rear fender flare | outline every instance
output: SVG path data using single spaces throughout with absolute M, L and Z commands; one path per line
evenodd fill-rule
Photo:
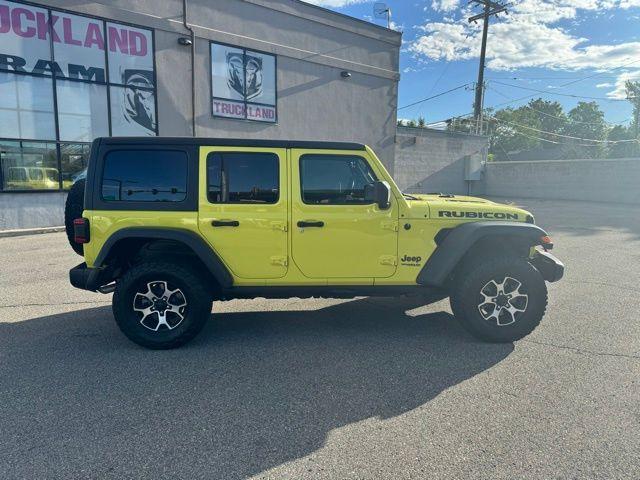
M 227 268 L 218 256 L 208 244 L 197 234 L 191 231 L 182 229 L 168 228 L 128 227 L 117 231 L 109 237 L 102 247 L 94 263 L 94 267 L 98 268 L 102 267 L 112 249 L 119 241 L 131 238 L 148 238 L 160 240 L 170 240 L 183 243 L 191 249 L 217 281 L 222 288 L 230 288 L 233 284 L 233 278 Z
M 481 239 L 490 236 L 504 236 L 520 238 L 533 246 L 541 244 L 541 237 L 548 235 L 543 229 L 533 224 L 516 222 L 487 221 L 489 222 L 471 222 L 462 224 L 452 229 L 437 247 L 417 276 L 416 282 L 422 285 L 434 287 L 443 287 L 449 277 L 465 254 Z

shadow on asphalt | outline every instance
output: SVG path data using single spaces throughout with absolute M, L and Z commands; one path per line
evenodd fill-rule
M 348 302 L 315 311 L 279 311 L 217 314 L 197 339 L 183 349 L 161 352 L 144 350 L 129 342 L 117 331 L 109 307 L 82 310 L 0 326 L 0 452 L 6 461 L 0 462 L 0 477 L 158 477 L 170 473 L 185 478 L 244 478 L 310 454 L 322 446 L 331 430 L 372 417 L 390 418 L 424 405 L 444 390 L 478 374 L 503 360 L 513 349 L 513 344 L 497 345 L 477 343 L 457 326 L 450 314 L 444 312 L 413 316 L 404 313 L 415 306 L 415 299 L 367 299 Z

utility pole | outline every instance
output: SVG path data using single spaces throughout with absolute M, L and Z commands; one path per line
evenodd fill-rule
M 474 23 L 481 19 L 483 20 L 483 30 L 479 68 L 478 73 L 478 78 L 476 86 L 474 108 L 474 117 L 476 121 L 476 132 L 481 134 L 482 128 L 481 124 L 482 120 L 482 114 L 484 90 L 484 75 L 488 30 L 490 17 L 507 11 L 507 6 L 490 0 L 470 0 L 472 2 L 483 6 L 483 12 L 468 19 L 470 23 Z

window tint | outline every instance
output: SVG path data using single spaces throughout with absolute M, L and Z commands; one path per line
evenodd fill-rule
M 136 150 L 124 151 L 110 151 L 105 158 L 102 182 L 102 198 L 106 201 L 170 202 L 179 202 L 185 200 L 187 184 L 187 157 L 186 152 L 153 150 L 153 151 Z
M 307 154 L 300 157 L 301 186 L 303 202 L 307 204 L 361 204 L 372 203 L 366 201 L 364 197 L 364 186 L 376 182 L 377 178 L 364 158 L 357 156 Z
M 277 203 L 279 196 L 279 161 L 278 156 L 272 153 L 210 153 L 207 159 L 208 198 L 211 203 Z

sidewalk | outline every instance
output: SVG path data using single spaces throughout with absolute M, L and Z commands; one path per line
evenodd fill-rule
M 57 232 L 61 232 L 65 231 L 65 226 L 56 226 L 54 227 L 45 227 L 22 229 L 4 230 L 0 230 L 0 238 L 22 236 L 40 234 Z

